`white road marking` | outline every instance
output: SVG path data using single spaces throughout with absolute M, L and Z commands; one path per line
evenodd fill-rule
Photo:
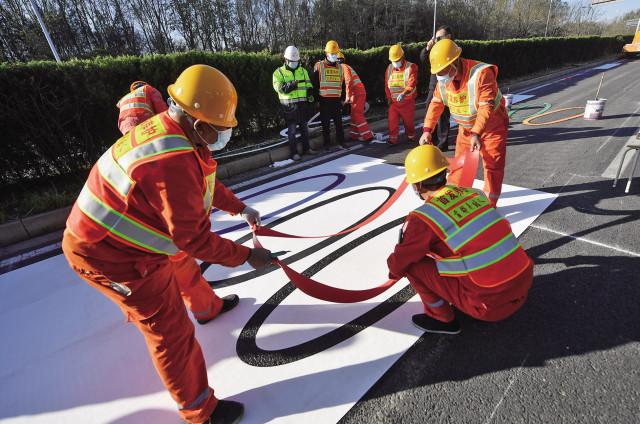
M 539 225 L 530 225 L 530 227 L 560 235 L 564 237 L 568 237 L 578 241 L 586 242 L 587 243 L 601 247 L 604 247 L 631 256 L 640 257 L 640 252 L 631 251 L 626 249 L 591 240 L 581 237 L 577 237 L 573 235 L 541 226 Z
M 491 414 L 484 423 L 487 424 L 491 422 L 495 414 L 499 408 L 506 396 L 508 392 L 517 379 L 518 379 L 521 372 L 524 364 L 528 358 L 529 354 L 528 352 L 527 354 L 521 363 L 518 369 L 515 374 L 511 379 L 501 398 L 494 408 Z

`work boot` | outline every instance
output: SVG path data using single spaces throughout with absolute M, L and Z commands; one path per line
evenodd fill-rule
M 301 156 L 297 153 L 292 156 L 292 160 L 296 161 L 300 161 L 301 160 Z
M 226 296 L 222 298 L 223 304 L 220 312 L 216 315 L 210 318 L 201 319 L 197 319 L 197 321 L 200 325 L 204 325 L 217 317 L 222 314 L 232 309 L 239 304 L 239 298 L 237 294 L 232 294 Z
M 450 322 L 445 322 L 439 321 L 424 314 L 417 314 L 412 316 L 412 322 L 416 327 L 425 331 L 425 332 L 439 334 L 447 334 L 452 335 L 459 334 L 461 330 L 459 323 L 456 319 Z
M 210 424 L 235 424 L 240 422 L 244 412 L 244 408 L 243 404 L 235 401 L 223 400 L 218 400 L 217 406 L 211 415 L 208 422 Z

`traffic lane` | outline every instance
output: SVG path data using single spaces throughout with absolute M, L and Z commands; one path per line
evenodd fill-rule
M 558 124 L 540 127 L 517 125 L 510 129 L 505 182 L 559 194 L 558 198 L 533 225 L 578 237 L 582 237 L 625 251 L 640 252 L 639 230 L 636 223 L 640 216 L 640 179 L 636 180 L 629 195 L 624 194 L 624 184 L 612 189 L 612 179 L 600 177 L 630 137 L 637 133 L 640 120 L 640 105 L 632 94 L 640 87 L 640 81 L 634 77 L 640 70 L 640 62 L 630 62 L 610 72 L 617 72 L 615 82 L 608 89 L 616 95 L 616 100 L 606 104 L 605 119 L 595 121 L 573 120 Z M 553 102 L 556 98 L 546 97 L 539 100 Z M 565 97 L 575 96 L 575 93 L 563 93 Z
M 497 323 L 484 323 L 462 317 L 462 335 L 453 337 L 425 335 L 367 392 L 363 398 L 340 422 L 344 424 L 366 422 L 463 422 L 467 423 L 484 422 L 634 422 L 638 412 L 640 358 L 638 351 L 640 312 L 636 305 L 640 287 L 633 283 L 637 259 L 615 253 L 603 247 L 567 238 L 546 231 L 532 229 L 521 239 L 536 263 L 534 284 L 524 308 L 508 320 Z

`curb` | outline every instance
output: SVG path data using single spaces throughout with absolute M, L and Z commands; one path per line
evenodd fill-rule
M 6 247 L 45 234 L 63 229 L 71 206 L 46 212 L 16 221 L 0 224 L 0 258 L 7 256 Z M 262 168 L 269 168 L 275 163 L 289 158 L 289 151 L 288 146 L 284 145 L 271 150 L 261 152 L 218 165 L 216 175 L 221 181 L 232 180 L 244 173 Z M 574 73 L 584 69 L 608 62 L 622 59 L 617 55 L 612 55 L 572 67 L 568 67 L 529 79 L 525 77 L 511 81 L 507 80 L 500 83 L 501 87 L 509 86 L 511 93 L 524 87 L 531 86 L 545 80 Z M 384 130 L 388 124 L 385 118 L 370 122 L 370 127 L 374 132 Z M 318 148 L 322 146 L 321 133 L 309 138 L 311 147 Z M 414 118 L 422 118 L 426 110 L 418 106 Z

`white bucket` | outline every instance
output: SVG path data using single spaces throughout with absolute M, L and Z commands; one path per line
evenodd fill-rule
M 600 119 L 603 115 L 604 110 L 607 99 L 599 99 L 595 100 L 588 100 L 585 109 L 584 116 L 584 120 L 596 120 Z
M 513 94 L 504 94 L 503 96 L 505 100 L 505 105 L 508 110 L 510 110 L 513 103 Z

